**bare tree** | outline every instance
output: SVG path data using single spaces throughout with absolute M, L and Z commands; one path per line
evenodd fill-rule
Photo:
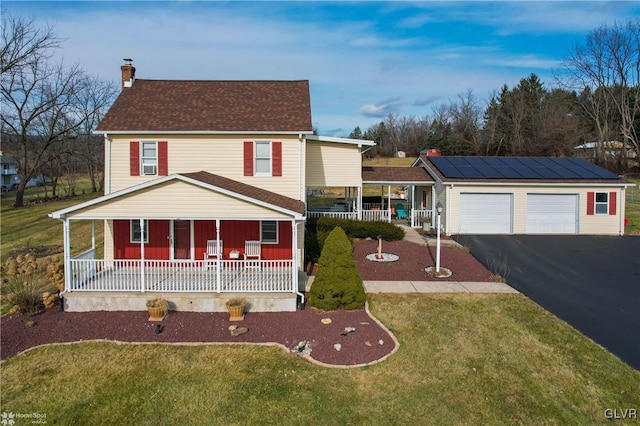
M 59 47 L 60 40 L 55 34 L 52 27 L 47 27 L 44 29 L 39 29 L 35 27 L 33 21 L 22 17 L 8 17 L 2 21 L 2 44 L 0 47 L 0 69 L 2 74 L 8 71 L 22 68 L 35 57 L 48 57 L 51 49 Z M 5 16 L 4 10 L 2 15 Z
M 640 114 L 640 21 L 630 20 L 625 25 L 615 24 L 610 27 L 605 25 L 589 33 L 584 44 L 575 46 L 564 63 L 559 81 L 565 86 L 585 95 L 580 97 L 583 101 L 582 106 L 586 114 L 593 119 L 598 132 L 599 143 L 610 140 L 608 127 L 611 123 L 612 111 L 618 115 L 619 121 L 616 131 L 640 156 L 639 136 L 634 123 Z M 603 151 L 602 143 L 599 152 Z
M 94 76 L 84 80 L 78 96 L 78 107 L 83 120 L 77 140 L 77 152 L 84 159 L 91 182 L 93 192 L 102 191 L 104 183 L 104 138 L 91 134 L 103 117 L 119 92 L 119 86 L 113 82 L 106 81 Z
M 47 153 L 52 146 L 78 131 L 83 121 L 77 106 L 77 96 L 85 76 L 77 64 L 66 69 L 62 64 L 52 64 L 49 60 L 51 45 L 40 44 L 41 47 L 27 50 L 9 44 L 19 43 L 23 40 L 42 40 L 41 32 L 35 28 L 31 22 L 17 20 L 23 24 L 19 26 L 14 25 L 15 31 L 28 31 L 18 35 L 3 31 L 2 52 L 25 52 L 20 61 L 7 68 L 0 80 L 0 101 L 3 112 L 1 119 L 3 130 L 12 134 L 7 151 L 18 163 L 21 180 L 16 193 L 15 206 L 19 207 L 23 205 L 24 192 L 27 182 L 39 173 L 46 159 Z M 49 31 L 46 40 L 56 39 Z

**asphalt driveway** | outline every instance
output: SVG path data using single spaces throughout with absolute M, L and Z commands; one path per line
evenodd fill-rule
M 457 241 L 470 248 L 472 254 L 490 270 L 497 269 L 510 285 L 609 350 L 636 369 L 640 370 L 640 237 L 578 236 L 488 235 L 468 236 L 456 236 Z

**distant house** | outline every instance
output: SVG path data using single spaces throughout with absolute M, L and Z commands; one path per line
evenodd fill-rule
M 607 141 L 603 142 L 587 142 L 574 147 L 575 156 L 579 158 L 583 158 L 591 160 L 597 158 L 598 149 L 600 149 L 605 159 L 615 159 L 620 157 L 621 151 L 625 151 L 626 158 L 631 159 L 636 158 L 636 153 L 634 149 L 627 144 L 619 141 Z
M 2 192 L 10 191 L 16 189 L 20 181 L 20 179 L 17 173 L 17 162 L 5 156 L 0 152 L 0 180 L 1 188 Z

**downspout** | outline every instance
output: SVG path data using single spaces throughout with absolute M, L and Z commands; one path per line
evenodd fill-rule
M 107 195 L 111 193 L 111 181 L 110 177 L 111 163 L 111 146 L 112 140 L 105 135 L 105 166 L 103 180 L 104 178 L 104 194 Z
M 624 227 L 625 205 L 626 197 L 625 199 L 626 193 L 626 187 L 622 187 L 622 189 L 620 195 L 620 205 L 618 210 L 620 215 L 620 228 L 619 235 L 623 237 L 625 231 Z
M 303 170 L 301 162 L 302 162 L 302 150 L 303 136 L 301 132 L 298 136 L 299 143 L 298 146 L 298 180 L 299 196 L 299 200 L 304 200 L 306 205 L 306 198 L 307 197 L 303 198 L 302 177 L 302 170 Z
M 295 218 L 292 222 L 292 235 L 293 246 L 292 255 L 292 273 L 293 289 L 296 295 L 300 297 L 300 309 L 303 310 L 305 309 L 305 300 L 304 293 L 300 291 L 299 287 L 298 260 L 298 235 L 297 228 L 301 223 L 296 223 Z

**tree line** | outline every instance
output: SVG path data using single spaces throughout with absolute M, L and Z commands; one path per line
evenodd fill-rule
M 383 121 L 363 131 L 358 126 L 349 134 L 350 138 L 374 140 L 377 145 L 366 154 L 373 156 L 394 156 L 401 150 L 409 156 L 417 156 L 422 149 L 437 148 L 445 155 L 534 156 L 573 156 L 575 146 L 588 142 L 594 142 L 595 162 L 610 168 L 623 171 L 636 164 L 640 154 L 639 134 L 640 124 L 640 24 L 637 20 L 611 26 L 601 26 L 588 34 L 584 43 L 574 47 L 557 71 L 552 88 L 547 88 L 535 73 L 523 78 L 513 87 L 504 86 L 483 104 L 471 89 L 435 109 L 424 117 L 403 117 L 391 113 Z M 613 157 L 607 143 L 611 141 L 623 142 L 628 149 L 618 150 Z M 627 150 L 636 158 L 636 162 L 629 163 Z

